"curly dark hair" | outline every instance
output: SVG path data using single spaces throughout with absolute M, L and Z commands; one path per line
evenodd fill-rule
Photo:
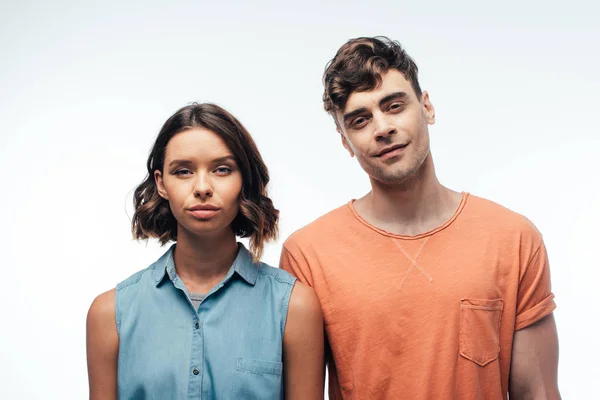
M 198 127 L 204 128 L 212 131 L 222 138 L 234 155 L 242 173 L 242 191 L 240 197 L 240 209 L 231 226 L 235 235 L 244 238 L 250 238 L 250 249 L 256 261 L 261 257 L 265 242 L 273 240 L 277 238 L 279 210 L 275 209 L 272 201 L 267 194 L 267 186 L 269 182 L 269 173 L 254 141 L 242 124 L 231 114 L 215 104 L 205 103 L 200 104 L 194 103 L 180 109 L 167 120 L 160 131 L 147 160 L 147 175 L 143 182 L 135 189 L 133 202 L 135 210 L 132 221 L 132 232 L 135 239 L 141 240 L 156 237 L 162 245 L 177 239 L 177 222 L 170 209 L 168 201 L 159 196 L 154 177 L 154 171 L 158 170 L 162 172 L 167 144 L 178 133 Z
M 363 37 L 351 39 L 340 48 L 333 59 L 327 65 L 323 76 L 324 92 L 323 97 L 324 107 L 327 112 L 333 115 L 338 111 L 343 110 L 351 93 L 371 90 L 377 87 L 381 82 L 381 75 L 391 69 L 395 69 L 401 72 L 410 83 L 419 98 L 422 93 L 418 80 L 418 69 L 416 63 L 405 51 L 397 41 L 393 41 L 385 36 L 377 36 L 375 37 Z

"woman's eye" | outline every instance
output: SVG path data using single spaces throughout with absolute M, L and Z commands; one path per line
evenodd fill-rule
M 175 175 L 186 175 L 191 173 L 192 172 L 186 169 L 179 169 L 174 172 Z
M 228 167 L 218 167 L 218 168 L 214 170 L 219 174 L 227 174 L 233 172 L 231 171 L 233 170 Z

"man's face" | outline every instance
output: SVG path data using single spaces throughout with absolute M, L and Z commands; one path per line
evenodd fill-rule
M 362 92 L 353 92 L 349 97 L 344 110 L 336 113 L 336 118 L 344 146 L 352 156 L 356 156 L 363 170 L 373 179 L 385 184 L 399 184 L 415 176 L 429 155 L 430 151 L 428 125 L 435 123 L 435 111 L 425 91 L 419 99 L 409 82 L 399 70 L 391 69 L 382 75 L 381 85 L 373 90 Z

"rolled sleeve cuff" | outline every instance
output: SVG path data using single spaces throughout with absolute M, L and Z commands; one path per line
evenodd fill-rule
M 540 320 L 551 313 L 556 307 L 554 299 L 555 295 L 551 293 L 550 295 L 540 302 L 533 307 L 523 312 L 516 317 L 516 322 L 515 331 L 520 330 L 529 326 Z

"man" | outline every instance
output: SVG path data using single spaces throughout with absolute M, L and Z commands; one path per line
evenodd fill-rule
M 365 196 L 326 214 L 292 235 L 284 244 L 280 266 L 316 290 L 322 306 L 330 352 L 328 359 L 330 399 L 508 399 L 560 399 L 557 387 L 558 341 L 553 315 L 554 305 L 546 251 L 540 234 L 529 220 L 488 200 L 448 189 L 437 181 L 430 148 L 428 125 L 435 123 L 435 111 L 428 94 L 419 87 L 416 64 L 397 43 L 384 37 L 353 39 L 341 47 L 324 72 L 324 106 L 334 119 L 344 147 L 368 175 L 373 189 Z

